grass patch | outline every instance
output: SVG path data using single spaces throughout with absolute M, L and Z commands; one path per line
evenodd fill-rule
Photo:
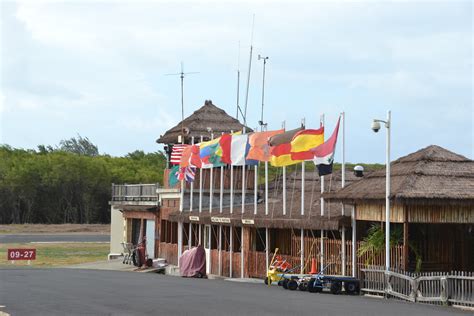
M 0 267 L 4 268 L 9 267 L 27 266 L 27 261 L 17 261 L 13 264 L 7 260 L 7 249 L 12 248 L 36 248 L 36 260 L 31 260 L 31 267 L 53 267 L 70 265 L 105 260 L 109 252 L 109 243 L 63 243 L 45 244 L 23 243 L 11 243 L 9 244 L 0 244 Z
M 8 225 L 0 225 L 0 234 L 4 234 L 39 233 L 49 233 L 53 234 L 58 233 L 85 233 L 106 234 L 110 234 L 110 224 L 12 224 Z

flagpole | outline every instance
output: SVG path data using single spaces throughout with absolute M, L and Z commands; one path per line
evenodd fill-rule
M 283 166 L 282 171 L 283 171 L 282 174 L 283 179 L 282 184 L 283 188 L 283 215 L 286 215 L 286 166 Z M 282 124 L 282 129 L 285 130 L 285 121 L 283 121 Z
M 302 169 L 301 176 L 301 216 L 304 216 L 305 212 L 304 208 L 305 190 L 305 161 L 302 161 L 301 165 Z M 305 229 L 301 228 L 300 237 L 300 251 L 301 259 L 300 257 L 301 265 L 301 273 L 304 273 L 304 230 Z M 305 126 L 305 119 L 303 119 L 303 126 Z
M 242 204 L 241 209 L 241 213 L 244 214 L 245 208 L 245 180 L 246 182 L 245 175 L 245 162 L 244 165 L 242 167 L 242 196 L 241 200 Z
M 325 230 L 321 229 L 320 248 L 320 271 L 323 271 L 324 267 L 324 231 Z M 322 195 L 323 195 L 324 191 L 324 176 L 320 176 L 321 190 L 320 204 L 321 208 L 321 216 L 324 216 L 324 199 Z M 324 114 L 322 114 L 320 118 L 320 123 L 323 128 L 325 123 L 324 120 Z
M 244 159 L 244 163 L 242 167 L 242 198 L 241 213 L 244 214 L 245 206 L 245 186 L 246 188 L 245 181 L 245 156 Z M 241 234 L 241 278 L 245 277 L 244 276 L 244 249 L 243 245 L 244 239 L 244 228 L 242 225 Z M 243 133 L 245 134 L 246 129 L 245 124 L 243 128 Z
M 183 223 L 180 219 L 178 222 L 178 241 L 177 239 L 178 245 L 178 249 L 177 253 L 178 257 L 178 268 L 180 265 L 180 258 L 182 254 L 183 240 Z M 180 188 L 180 200 L 179 209 L 180 213 L 182 213 L 184 208 L 184 193 L 185 185 L 184 187 L 185 170 L 184 173 L 182 181 L 181 179 Z M 181 140 L 181 144 L 184 144 L 184 140 L 183 129 L 182 131 Z
M 213 213 L 212 212 L 213 196 L 213 165 L 211 165 L 210 172 L 210 192 L 209 209 L 209 214 Z M 214 134 L 212 132 L 211 134 L 211 140 L 215 139 L 214 138 Z
M 200 181 L 199 182 L 199 214 L 203 213 L 202 212 L 202 207 L 203 181 L 203 170 L 201 165 L 201 167 L 199 177 Z M 202 241 L 202 224 L 198 224 L 199 226 L 199 245 L 201 245 Z M 203 141 L 203 137 L 201 134 L 200 139 L 201 144 Z
M 344 188 L 345 186 L 345 113 L 343 112 L 341 113 L 342 123 L 342 149 L 341 182 L 341 187 Z M 346 274 L 346 238 L 345 233 L 346 231 L 344 225 L 342 228 L 341 237 L 342 241 L 341 243 L 342 247 L 341 251 L 342 259 L 342 275 L 345 276 Z M 343 217 L 345 215 L 344 208 L 344 204 L 342 202 L 341 212 Z
M 192 212 L 193 208 L 193 195 L 194 181 L 191 181 L 190 186 L 190 212 Z M 190 222 L 189 225 L 189 233 L 188 240 L 189 238 L 188 244 L 188 248 L 191 249 L 192 241 L 192 222 Z M 191 146 L 195 145 L 194 144 L 194 136 L 192 136 L 191 139 Z
M 229 264 L 229 277 L 232 278 L 233 274 L 233 227 L 231 224 L 230 229 L 230 235 L 229 240 L 230 238 L 229 255 L 229 259 L 230 257 Z M 233 202 L 234 204 L 233 197 L 233 187 L 234 183 L 233 176 L 233 166 L 231 162 L 230 167 L 230 206 L 229 210 L 230 214 L 233 214 Z M 233 130 L 231 130 L 231 134 L 233 134 Z
M 257 215 L 257 195 L 258 177 L 258 164 L 254 166 L 254 214 Z
M 257 215 L 257 200 L 258 194 L 257 190 L 258 184 L 258 170 L 259 162 L 257 162 L 257 163 L 254 167 L 254 215 Z M 258 131 L 258 128 L 256 128 L 255 131 Z M 249 168 L 250 170 L 250 167 Z
M 223 211 L 223 199 L 224 181 L 224 168 L 221 162 L 220 171 L 220 206 L 219 204 L 220 213 L 224 212 Z M 224 134 L 223 132 L 222 135 Z

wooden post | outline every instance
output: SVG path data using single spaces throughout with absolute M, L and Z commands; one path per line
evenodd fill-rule
M 409 264 L 409 254 L 408 235 L 409 234 L 408 227 L 408 223 L 405 221 L 403 224 L 403 263 L 404 261 L 403 267 L 404 271 L 407 271 Z
M 269 250 L 270 252 L 269 245 L 270 245 L 269 238 L 269 229 L 270 228 L 266 227 L 265 232 L 266 233 L 265 236 L 266 240 L 265 242 L 266 248 L 265 246 L 266 254 L 266 272 L 268 276 L 269 260 Z
M 304 273 L 305 266 L 303 265 L 305 264 L 304 257 L 304 230 L 302 227 L 300 234 L 300 258 L 301 264 L 300 273 Z
M 178 254 L 177 252 L 178 258 L 178 266 L 180 266 L 180 258 L 182 254 L 182 240 L 183 234 L 182 236 L 183 230 L 183 224 L 180 220 L 180 222 L 178 222 Z
M 232 226 L 230 226 L 229 246 L 229 277 L 232 278 L 233 276 L 233 238 L 233 233 L 234 227 Z
M 346 274 L 346 239 L 345 232 L 345 228 L 343 225 L 341 233 L 341 246 L 342 254 L 341 252 L 342 260 L 342 275 L 345 276 Z
M 355 205 L 352 205 L 351 216 L 352 236 L 352 276 L 356 278 L 357 268 L 356 270 L 357 260 L 356 254 L 357 250 L 357 246 L 356 229 L 356 223 Z
M 242 226 L 241 231 L 241 253 L 240 251 L 241 259 L 241 278 L 244 278 L 244 226 Z
M 219 225 L 219 236 L 218 251 L 219 255 L 218 262 L 218 272 L 221 277 L 222 275 L 222 225 Z

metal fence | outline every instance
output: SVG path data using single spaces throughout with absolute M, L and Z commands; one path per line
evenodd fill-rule
M 385 271 L 383 267 L 371 267 L 366 269 L 360 269 L 363 273 L 363 284 L 362 291 L 370 294 L 383 295 L 413 302 L 421 302 L 433 304 L 452 305 L 474 307 L 474 272 L 463 272 L 453 271 L 448 273 L 441 272 L 414 273 L 399 271 Z
M 158 184 L 124 184 L 120 185 L 112 184 L 112 201 L 156 201 L 157 197 L 156 191 L 158 187 Z

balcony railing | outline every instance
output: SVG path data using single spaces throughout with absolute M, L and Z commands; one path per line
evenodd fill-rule
M 112 201 L 157 201 L 157 196 L 156 191 L 159 186 L 158 184 L 121 184 L 123 185 L 112 184 Z

